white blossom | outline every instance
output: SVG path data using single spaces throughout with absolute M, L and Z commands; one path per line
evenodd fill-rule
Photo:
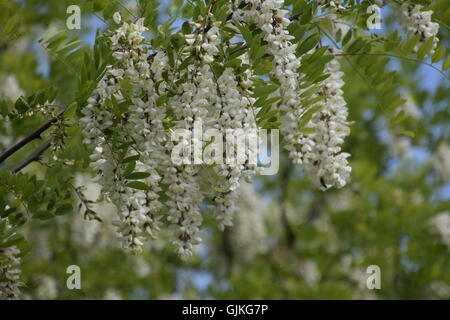
M 118 63 L 108 67 L 105 75 L 98 85 L 92 97 L 88 99 L 88 104 L 81 112 L 85 115 L 80 121 L 82 128 L 82 132 L 85 138 L 83 142 L 92 146 L 93 152 L 90 157 L 91 161 L 91 166 L 98 174 L 95 180 L 101 185 L 104 193 L 118 208 L 119 220 L 117 225 L 124 248 L 134 251 L 140 251 L 148 236 L 153 237 L 155 232 L 159 230 L 159 217 L 154 216 L 160 207 L 157 194 L 160 190 L 158 182 L 161 179 L 154 166 L 153 156 L 161 150 L 157 149 L 163 141 L 161 133 L 163 114 L 158 116 L 159 110 L 154 109 L 155 101 L 153 82 L 150 78 L 151 67 L 148 62 L 148 55 L 147 50 L 143 45 L 144 39 L 143 34 L 146 30 L 143 24 L 143 19 L 139 19 L 136 23 L 128 24 L 124 22 L 110 37 L 114 57 Z M 127 163 L 121 163 L 112 150 L 112 147 L 105 134 L 105 130 L 112 126 L 114 121 L 121 121 L 125 119 L 116 119 L 106 106 L 113 98 L 117 101 L 122 101 L 123 97 L 119 83 L 124 78 L 129 79 L 134 85 L 137 92 L 146 92 L 147 102 L 137 98 L 133 99 L 134 105 L 130 106 L 130 116 L 125 126 L 134 134 L 130 137 L 125 136 L 126 132 L 119 132 L 124 140 L 134 137 L 142 151 L 142 158 L 136 162 L 136 171 L 141 172 L 146 172 L 151 175 L 144 180 L 150 187 L 149 192 L 132 188 L 126 186 L 128 182 L 125 177 Z M 146 135 L 151 132 L 155 139 L 148 143 Z M 160 72 L 161 67 L 155 67 L 156 72 Z
M 115 12 L 113 15 L 113 19 L 116 24 L 120 24 L 122 20 L 121 16 L 119 12 Z
M 399 10 L 400 16 L 400 22 L 406 29 L 406 36 L 408 40 L 418 34 L 420 35 L 419 42 L 414 46 L 414 51 L 417 51 L 424 42 L 430 38 L 434 39 L 433 40 L 433 48 L 430 53 L 433 54 L 439 40 L 437 36 L 439 29 L 439 24 L 431 21 L 433 11 L 422 11 L 422 6 L 410 4 L 405 2 L 401 6 Z
M 250 140 L 256 141 L 256 123 L 252 111 L 254 99 L 244 94 L 237 83 L 235 74 L 232 68 L 227 68 L 217 80 L 217 88 L 219 95 L 219 103 L 217 120 L 214 126 L 226 135 L 225 142 L 226 156 L 225 163 L 215 165 L 215 170 L 221 179 L 219 179 L 217 188 L 222 190 L 213 198 L 216 205 L 216 217 L 220 222 L 220 229 L 232 225 L 232 219 L 237 208 L 236 201 L 241 178 L 248 178 L 255 170 L 255 165 L 251 165 L 251 151 L 247 146 Z M 244 159 L 238 159 L 239 153 L 237 148 L 245 148 Z M 243 139 L 239 136 L 243 134 Z M 229 141 L 231 136 L 233 141 Z
M 348 118 L 348 110 L 343 95 L 342 87 L 345 83 L 342 79 L 343 74 L 340 70 L 340 65 L 336 58 L 328 63 L 325 71 L 331 75 L 322 84 L 322 89 L 319 94 L 325 96 L 322 107 L 318 111 L 314 113 L 310 126 L 315 130 L 311 137 L 313 141 L 312 152 L 313 157 L 305 158 L 304 165 L 311 178 L 321 189 L 325 190 L 332 186 L 339 188 L 345 186 L 350 176 L 351 168 L 348 164 L 347 158 L 351 155 L 341 150 L 346 136 L 350 133 Z

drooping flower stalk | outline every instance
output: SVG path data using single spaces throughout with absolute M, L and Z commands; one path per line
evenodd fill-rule
M 342 146 L 346 137 L 350 132 L 348 120 L 348 111 L 346 103 L 344 99 L 342 89 L 344 82 L 342 79 L 343 73 L 340 69 L 340 64 L 336 58 L 327 64 L 325 72 L 329 73 L 329 77 L 322 82 L 322 88 L 318 94 L 324 96 L 324 100 L 320 101 L 321 106 L 319 110 L 313 114 L 309 126 L 314 129 L 314 133 L 309 136 L 313 142 L 312 151 L 313 156 L 304 162 L 304 167 L 313 181 L 320 189 L 325 190 L 333 186 L 339 188 L 345 186 L 350 176 L 351 168 L 348 164 L 347 158 L 351 155 L 342 151 Z

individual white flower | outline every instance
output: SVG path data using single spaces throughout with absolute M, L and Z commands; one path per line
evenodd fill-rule
M 122 19 L 120 14 L 119 12 L 115 12 L 113 15 L 113 19 L 116 24 L 121 24 Z
M 420 35 L 419 42 L 415 45 L 414 49 L 415 53 L 419 48 L 427 39 L 432 38 L 433 40 L 433 47 L 430 53 L 433 54 L 439 40 L 437 36 L 439 29 L 439 24 L 431 21 L 433 11 L 421 11 L 423 6 L 410 4 L 405 2 L 401 6 L 399 10 L 400 14 L 400 22 L 406 29 L 406 35 L 408 40 L 418 34 Z

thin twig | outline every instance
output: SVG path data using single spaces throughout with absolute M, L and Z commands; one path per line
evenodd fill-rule
M 16 152 L 32 141 L 36 139 L 41 139 L 41 134 L 51 127 L 64 113 L 66 109 L 63 109 L 58 116 L 55 117 L 50 120 L 34 132 L 20 141 L 19 142 L 8 149 L 2 154 L 0 156 L 0 164 L 2 163 L 8 158 Z
M 376 97 L 377 97 L 376 102 L 376 103 L 384 114 L 386 114 L 386 111 L 382 104 L 380 103 L 378 95 L 376 90 L 372 85 L 356 67 L 352 62 L 347 56 L 342 56 L 353 69 L 357 75 L 361 78 L 372 92 L 374 92 Z M 338 45 L 336 41 L 324 30 L 319 26 L 317 26 L 323 33 L 336 47 L 342 50 Z
M 430 67 L 441 74 L 446 80 L 450 81 L 450 79 L 445 73 L 435 66 L 422 60 L 409 57 L 405 57 L 392 54 L 384 53 L 368 53 L 363 52 L 359 53 L 349 53 L 335 54 L 335 56 L 358 55 L 367 55 L 380 56 L 384 56 L 396 58 L 401 59 L 408 61 L 419 63 L 427 66 Z
M 293 247 L 295 243 L 295 235 L 289 222 L 287 214 L 288 188 L 290 175 L 292 174 L 293 167 L 290 162 L 285 169 L 282 175 L 281 180 L 281 190 L 279 202 L 280 204 L 280 210 L 281 222 L 284 229 L 286 233 L 286 241 L 289 248 Z
M 45 142 L 35 151 L 29 156 L 16 166 L 10 169 L 12 173 L 16 173 L 24 168 L 29 164 L 40 159 L 41 154 L 47 150 L 51 145 L 51 139 L 50 139 Z

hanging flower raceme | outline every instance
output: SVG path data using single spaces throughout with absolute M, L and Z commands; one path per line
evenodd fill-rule
M 421 36 L 418 42 L 414 47 L 414 51 L 417 51 L 424 42 L 431 38 L 433 39 L 433 49 L 429 52 L 433 54 L 439 40 L 437 36 L 439 29 L 439 24 L 431 21 L 433 11 L 421 11 L 423 6 L 419 5 L 414 5 L 407 3 L 403 3 L 399 9 L 400 13 L 400 22 L 406 29 L 406 36 L 408 39 L 413 37 L 418 34 Z
M 224 133 L 225 156 L 224 163 L 215 165 L 215 170 L 220 178 L 216 189 L 222 190 L 213 198 L 216 205 L 216 217 L 220 222 L 220 228 L 232 225 L 232 218 L 237 208 L 236 203 L 241 178 L 249 178 L 254 173 L 255 169 L 256 163 L 252 163 L 252 156 L 256 161 L 256 154 L 253 155 L 250 145 L 250 141 L 257 141 L 256 130 L 256 122 L 254 118 L 252 110 L 255 99 L 251 97 L 251 93 L 241 88 L 236 80 L 236 76 L 233 68 L 226 68 L 222 74 L 217 80 L 217 89 L 219 94 L 220 100 L 215 128 Z
M 171 130 L 183 130 L 186 135 L 182 141 L 169 141 L 169 151 L 179 147 L 188 156 L 182 157 L 181 162 L 170 162 L 164 176 L 163 182 L 169 185 L 166 193 L 169 198 L 166 203 L 169 210 L 167 219 L 175 227 L 175 238 L 173 242 L 177 252 L 184 260 L 192 255 L 193 246 L 201 242 L 200 233 L 200 228 L 202 221 L 202 217 L 200 211 L 200 205 L 203 198 L 198 179 L 198 167 L 192 163 L 190 146 L 185 145 L 188 141 L 192 141 L 194 124 L 195 120 L 201 119 L 207 115 L 206 105 L 207 101 L 201 95 L 208 92 L 207 87 L 200 88 L 199 72 L 193 64 L 187 68 L 190 74 L 186 74 L 190 79 L 179 87 L 178 94 L 171 98 L 168 104 L 173 108 L 173 112 L 176 118 L 174 127 Z
M 161 151 L 160 147 L 164 140 L 162 122 L 164 115 L 154 108 L 155 100 L 153 81 L 150 77 L 151 67 L 148 62 L 148 51 L 143 44 L 144 40 L 143 33 L 147 30 L 143 25 L 143 19 L 139 19 L 136 23 L 129 24 L 125 22 L 110 36 L 111 46 L 117 64 L 108 67 L 105 75 L 99 84 L 92 97 L 88 100 L 88 104 L 81 112 L 85 115 L 80 121 L 83 128 L 84 142 L 94 147 L 94 151 L 90 157 L 92 161 L 91 166 L 98 173 L 97 180 L 102 187 L 104 193 L 118 207 L 119 219 L 117 224 L 122 242 L 124 247 L 132 251 L 140 251 L 148 236 L 152 236 L 159 228 L 159 220 L 154 214 L 161 208 L 158 200 L 159 182 L 160 178 L 154 166 L 157 153 Z M 128 164 L 120 159 L 114 154 L 112 144 L 104 131 L 115 123 L 124 124 L 124 130 L 116 132 L 124 142 L 133 137 L 137 143 L 142 155 L 135 163 L 135 170 L 145 173 L 147 177 L 144 181 L 151 187 L 149 191 L 128 187 L 129 180 L 126 176 L 130 174 Z M 119 120 L 113 115 L 108 106 L 113 101 L 123 102 L 124 99 L 119 82 L 125 79 L 129 80 L 133 85 L 136 94 L 144 95 L 147 99 L 133 98 L 129 116 Z M 160 77 L 161 71 L 161 62 L 164 58 L 159 57 L 153 69 Z M 149 144 L 147 138 L 148 133 L 153 133 L 153 139 Z M 120 23 L 119 15 L 115 15 L 115 21 Z M 128 131 L 133 132 L 130 136 L 125 135 Z M 128 154 L 131 158 L 137 154 Z
M 325 190 L 333 186 L 339 188 L 345 186 L 350 177 L 351 168 L 348 164 L 347 158 L 351 155 L 342 151 L 342 146 L 346 137 L 350 134 L 349 124 L 347 120 L 348 114 L 347 106 L 343 96 L 342 88 L 345 82 L 342 79 L 343 73 L 340 69 L 339 61 L 336 58 L 327 64 L 326 71 L 330 75 L 327 79 L 323 81 L 322 88 L 318 94 L 323 96 L 322 105 L 318 111 L 314 113 L 311 120 L 308 125 L 315 131 L 311 136 L 313 143 L 311 154 L 315 156 L 310 158 L 304 164 L 305 169 L 318 187 Z
M 342 74 L 339 70 L 339 65 L 337 61 L 333 61 L 328 64 L 327 69 L 331 77 L 325 81 L 323 90 L 319 93 L 326 96 L 325 106 L 321 112 L 316 112 L 306 126 L 315 130 L 315 134 L 301 134 L 300 122 L 305 111 L 301 104 L 300 95 L 303 91 L 300 87 L 302 76 L 297 71 L 302 61 L 295 55 L 296 45 L 290 42 L 295 38 L 290 35 L 287 29 L 291 21 L 286 17 L 288 11 L 281 9 L 284 4 L 284 0 L 252 0 L 249 9 L 240 11 L 236 14 L 237 18 L 255 23 L 260 27 L 268 44 L 268 53 L 274 56 L 274 68 L 271 73 L 280 83 L 280 91 L 282 95 L 280 110 L 282 112 L 280 128 L 285 140 L 285 146 L 294 163 L 300 164 L 318 186 L 324 190 L 332 186 L 341 187 L 346 184 L 351 170 L 346 159 L 350 154 L 341 152 L 341 145 L 349 132 L 347 124 L 347 110 L 345 102 L 342 96 Z
M 299 125 L 300 123 L 301 106 L 299 85 L 301 76 L 297 71 L 301 63 L 300 59 L 295 55 L 296 45 L 290 42 L 295 38 L 290 35 L 287 29 L 291 21 L 286 17 L 288 11 L 280 9 L 284 4 L 284 0 L 253 0 L 249 2 L 250 7 L 244 10 L 238 10 L 235 14 L 236 19 L 254 23 L 261 28 L 268 47 L 266 51 L 274 57 L 274 68 L 271 73 L 280 83 L 280 91 L 282 96 L 282 100 L 280 110 L 282 112 L 280 129 L 285 139 L 285 148 L 294 162 L 301 165 L 304 157 L 307 157 L 312 147 L 312 142 L 305 137 L 301 138 Z
M 173 161 L 168 165 L 163 182 L 168 184 L 167 195 L 169 199 L 166 203 L 169 210 L 168 215 L 168 220 L 175 228 L 176 237 L 173 242 L 177 252 L 185 260 L 192 255 L 193 246 L 201 242 L 200 227 L 203 219 L 200 210 L 200 205 L 203 199 L 198 175 L 199 167 L 192 158 L 190 145 L 183 145 L 191 141 L 194 146 L 200 144 L 201 152 L 203 148 L 202 137 L 194 136 L 194 126 L 201 124 L 211 124 L 211 109 L 216 105 L 218 98 L 215 86 L 213 73 L 209 64 L 220 50 L 216 47 L 220 43 L 217 27 L 213 26 L 207 30 L 200 24 L 194 24 L 198 29 L 192 34 L 185 35 L 186 46 L 180 57 L 180 63 L 193 55 L 198 58 L 190 64 L 177 77 L 186 81 L 178 87 L 177 94 L 170 99 L 168 105 L 173 111 L 174 117 L 172 131 L 182 130 L 185 135 L 181 141 L 169 141 L 167 150 L 181 149 L 184 156 L 180 161 Z M 211 17 L 206 17 L 206 22 Z

